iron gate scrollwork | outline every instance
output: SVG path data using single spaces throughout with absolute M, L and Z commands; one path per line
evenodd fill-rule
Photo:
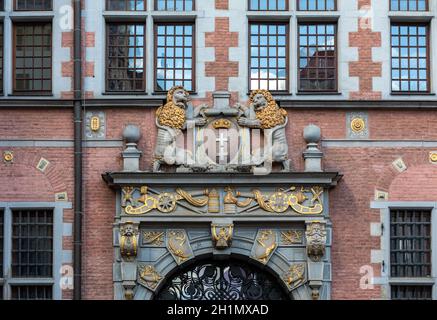
M 185 270 L 170 279 L 163 289 L 156 295 L 155 299 L 160 300 L 288 300 L 290 299 L 281 285 L 274 277 L 266 272 L 247 264 L 243 264 L 238 262 L 207 262 L 195 266 Z

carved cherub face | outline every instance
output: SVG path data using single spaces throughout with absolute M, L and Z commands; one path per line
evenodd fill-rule
M 263 94 L 259 93 L 260 94 L 256 94 L 253 98 L 253 103 L 255 111 L 260 111 L 267 107 L 268 103 L 267 104 L 267 100 Z
M 188 102 L 188 94 L 184 89 L 180 88 L 180 89 L 175 90 L 173 94 L 173 102 L 178 106 L 184 108 L 186 107 L 186 103 Z

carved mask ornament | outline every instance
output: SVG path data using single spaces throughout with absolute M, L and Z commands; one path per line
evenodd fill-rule
M 308 256 L 312 261 L 317 262 L 321 261 L 325 253 L 325 250 L 327 238 L 326 224 L 321 222 L 312 222 L 307 225 L 306 235 L 307 247 L 307 252 Z
M 120 250 L 121 256 L 127 261 L 132 261 L 136 258 L 137 254 L 139 237 L 138 224 L 131 222 L 127 222 L 120 225 L 120 232 L 119 236 Z

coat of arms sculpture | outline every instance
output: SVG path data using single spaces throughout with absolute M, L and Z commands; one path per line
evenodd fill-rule
M 182 87 L 174 87 L 168 92 L 166 104 L 158 109 L 156 116 L 156 123 L 158 130 L 153 171 L 158 172 L 162 171 L 164 166 L 169 167 L 176 167 L 176 172 L 250 172 L 262 168 L 271 171 L 273 163 L 280 163 L 284 172 L 290 171 L 290 161 L 288 157 L 288 146 L 286 132 L 288 121 L 287 112 L 278 106 L 272 95 L 267 90 L 256 90 L 250 95 L 249 104 L 245 105 L 238 104 L 233 107 L 229 106 L 229 100 L 222 101 L 213 107 L 202 105 L 194 108 L 189 101 L 189 93 Z

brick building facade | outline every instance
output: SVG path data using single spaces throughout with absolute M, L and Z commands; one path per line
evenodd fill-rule
M 378 0 L 273 1 L 221 0 L 163 1 L 81 0 L 81 100 L 83 142 L 81 191 L 83 207 L 81 260 L 80 292 L 74 295 L 83 299 L 148 299 L 154 296 L 139 290 L 137 280 L 122 278 L 129 261 L 119 252 L 121 224 L 132 220 L 140 223 L 141 259 L 148 260 L 143 237 L 145 222 L 137 217 L 120 218 L 119 212 L 123 194 L 107 174 L 126 171 L 126 142 L 122 134 L 129 125 L 137 126 L 142 134 L 135 148 L 141 152 L 139 181 L 149 181 L 159 189 L 161 185 L 147 175 L 152 172 L 158 131 L 155 123 L 157 109 L 167 101 L 167 90 L 181 84 L 189 92 L 193 108 L 205 104 L 212 106 L 225 97 L 226 105 L 247 104 L 251 90 L 268 89 L 288 117 L 286 131 L 292 172 L 285 174 L 285 188 L 293 181 L 306 186 L 300 179 L 316 179 L 316 175 L 306 172 L 303 152 L 308 148 L 302 132 L 310 124 L 319 126 L 322 135 L 317 147 L 323 152 L 322 166 L 324 174 L 339 173 L 326 185 L 324 222 L 328 228 L 322 289 L 315 294 L 308 268 L 309 293 L 294 294 L 292 298 L 351 299 L 432 299 L 437 297 L 437 247 L 435 225 L 437 217 L 437 133 L 435 44 L 437 3 L 432 0 L 401 1 Z M 75 101 L 74 0 L 37 1 L 4 0 L 1 21 L 0 153 L 2 157 L 0 168 L 0 299 L 52 298 L 73 299 L 75 202 L 75 124 L 73 114 Z M 155 273 L 156 288 L 147 281 L 143 287 L 156 295 L 175 272 Z M 273 174 L 253 183 L 279 187 L 280 169 L 275 166 Z M 282 221 L 281 229 L 296 223 L 298 229 L 320 220 L 316 217 Z M 265 227 L 261 221 L 252 221 L 234 222 L 237 233 L 239 224 L 258 231 Z M 181 221 L 175 226 L 163 218 L 167 227 L 180 229 L 192 222 Z M 307 259 L 304 240 L 294 250 Z M 164 173 L 162 185 L 171 184 L 172 174 Z M 210 173 L 196 174 L 197 179 L 214 180 Z M 266 223 L 272 225 L 281 219 L 268 217 Z M 151 225 L 161 229 L 159 222 L 152 220 Z M 195 238 L 186 226 L 191 241 Z M 211 247 L 210 258 L 217 254 Z

